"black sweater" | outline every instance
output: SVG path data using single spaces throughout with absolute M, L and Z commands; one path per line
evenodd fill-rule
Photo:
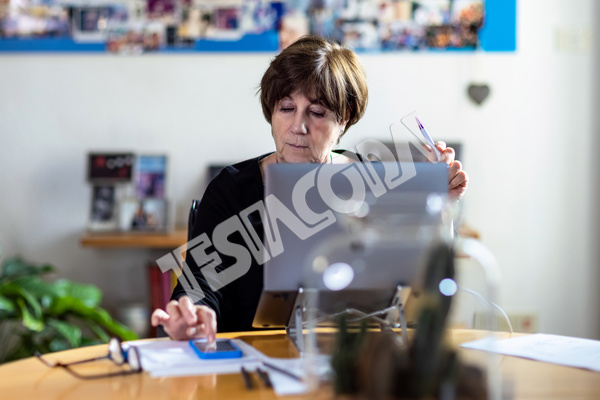
M 196 221 L 194 225 L 189 227 L 188 237 L 193 238 L 206 232 L 211 241 L 214 228 L 222 222 L 263 199 L 264 189 L 259 163 L 268 153 L 224 168 L 209 184 L 197 209 Z M 225 332 L 252 330 L 252 323 L 263 286 L 263 267 L 253 258 L 247 273 L 216 291 L 211 289 L 196 262 L 189 254 L 194 249 L 187 249 L 186 262 L 206 296 L 195 304 L 204 304 L 215 310 L 217 317 L 217 331 Z M 263 238 L 263 228 L 261 219 L 256 215 L 251 222 L 259 238 Z M 235 259 L 218 253 L 223 262 L 216 270 L 223 270 L 235 263 Z M 229 236 L 227 241 L 247 247 L 239 231 Z M 171 298 L 176 299 L 187 293 L 178 281 Z M 213 245 L 204 250 L 206 254 L 216 251 Z

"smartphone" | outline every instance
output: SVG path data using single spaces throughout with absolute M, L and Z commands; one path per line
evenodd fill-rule
M 217 339 L 215 343 L 209 345 L 206 339 L 195 339 L 189 341 L 190 346 L 201 359 L 215 359 L 236 358 L 240 358 L 243 354 L 240 348 L 230 339 Z

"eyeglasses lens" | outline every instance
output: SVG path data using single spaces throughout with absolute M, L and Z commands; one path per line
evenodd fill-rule
M 114 364 L 120 365 L 124 364 L 126 360 L 121 346 L 121 342 L 116 338 L 112 338 L 109 342 L 109 352 L 110 358 L 116 363 Z
M 135 347 L 130 347 L 127 352 L 127 356 L 129 365 L 132 371 L 141 371 L 141 362 L 139 353 L 137 348 Z

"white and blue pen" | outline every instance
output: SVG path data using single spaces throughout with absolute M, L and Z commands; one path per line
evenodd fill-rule
M 417 117 L 415 117 L 416 120 L 418 124 L 419 128 L 425 139 L 431 147 L 432 149 L 436 154 L 439 161 L 439 159 L 441 155 L 434 142 L 432 138 Z

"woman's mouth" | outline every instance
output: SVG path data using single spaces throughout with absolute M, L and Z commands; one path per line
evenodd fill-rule
M 307 145 L 303 145 L 297 144 L 288 143 L 288 144 L 292 149 L 299 150 L 303 150 L 308 148 L 308 146 Z

